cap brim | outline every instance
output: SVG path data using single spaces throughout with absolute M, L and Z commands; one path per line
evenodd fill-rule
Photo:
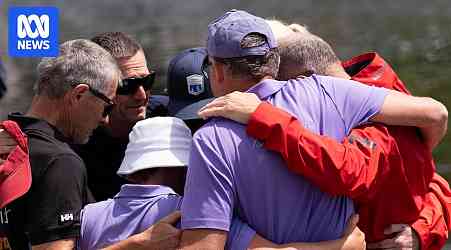
M 120 167 L 116 173 L 120 176 L 126 176 L 137 172 L 141 170 L 154 168 L 169 167 L 185 167 L 188 165 L 189 155 L 189 151 L 185 150 L 163 150 L 142 152 L 139 149 L 139 152 L 133 151 L 135 152 L 126 151 L 124 159 Z
M 147 104 L 146 111 L 146 116 L 147 118 L 151 117 L 160 116 L 167 116 L 168 114 L 168 109 L 169 97 L 164 95 L 151 95 Z
M 167 106 L 169 102 L 169 96 L 165 95 L 151 95 L 149 99 L 148 106 L 153 107 L 151 106 L 156 106 L 160 105 Z
M 3 169 L 14 169 L 14 171 L 3 180 L 0 184 L 0 208 L 3 208 L 11 202 L 25 194 L 29 190 L 31 186 L 32 177 L 28 154 L 22 150 L 18 145 L 10 154 L 7 159 L 3 164 Z
M 201 119 L 198 115 L 198 111 L 204 106 L 216 98 L 209 98 L 202 100 L 185 106 L 183 102 L 171 103 L 169 104 L 169 108 L 171 115 L 172 115 L 183 120 L 200 119 Z M 171 112 L 171 105 L 172 107 L 172 111 L 174 112 Z M 179 109 L 176 108 L 179 107 Z

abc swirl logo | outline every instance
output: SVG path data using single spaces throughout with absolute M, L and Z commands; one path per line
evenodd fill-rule
M 26 57 L 29 56 L 45 57 L 58 56 L 58 9 L 55 7 L 10 7 L 8 15 L 9 35 L 8 40 L 9 44 L 8 47 L 10 56 Z

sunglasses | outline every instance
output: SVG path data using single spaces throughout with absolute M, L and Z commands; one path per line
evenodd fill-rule
M 156 74 L 155 71 L 151 71 L 150 74 L 140 78 L 127 78 L 122 80 L 122 85 L 118 86 L 116 94 L 119 95 L 127 95 L 136 93 L 137 90 L 141 85 L 145 91 L 147 91 L 151 89 L 154 83 Z
M 102 93 L 95 89 L 91 86 L 89 84 L 83 83 L 84 84 L 88 86 L 91 93 L 93 95 L 98 98 L 102 100 L 109 105 L 105 106 L 104 105 L 104 110 L 102 114 L 103 117 L 105 118 L 110 115 L 111 115 L 112 111 L 115 106 L 115 104 L 112 100 Z M 75 84 L 71 84 L 71 85 L 73 88 L 81 83 L 73 83 Z
M 104 105 L 104 109 L 102 115 L 105 118 L 110 115 L 111 115 L 113 109 L 115 105 L 115 103 L 105 95 L 102 93 L 94 89 L 89 85 L 89 91 L 96 97 L 102 100 L 109 105 L 105 106 Z

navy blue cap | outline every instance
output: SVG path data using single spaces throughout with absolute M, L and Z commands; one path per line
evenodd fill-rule
M 200 119 L 197 114 L 198 110 L 214 98 L 211 89 L 207 73 L 202 71 L 203 65 L 208 59 L 206 49 L 202 47 L 198 48 L 193 48 L 185 50 L 176 55 L 169 63 L 167 85 L 168 89 L 169 101 L 168 107 L 169 115 L 177 117 L 183 120 L 196 119 Z
M 168 116 L 168 107 L 169 97 L 164 95 L 151 95 L 148 102 L 146 109 L 146 118 L 161 116 Z

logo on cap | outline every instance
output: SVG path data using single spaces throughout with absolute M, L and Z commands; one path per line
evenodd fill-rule
M 35 56 L 42 57 L 58 56 L 58 9 L 55 7 L 10 7 L 8 14 L 8 29 L 9 27 L 8 41 L 9 55 L 19 57 Z
M 203 76 L 198 74 L 194 74 L 187 77 L 186 76 L 187 81 L 188 91 L 189 94 L 197 96 L 204 92 L 205 88 L 204 87 L 204 81 Z

